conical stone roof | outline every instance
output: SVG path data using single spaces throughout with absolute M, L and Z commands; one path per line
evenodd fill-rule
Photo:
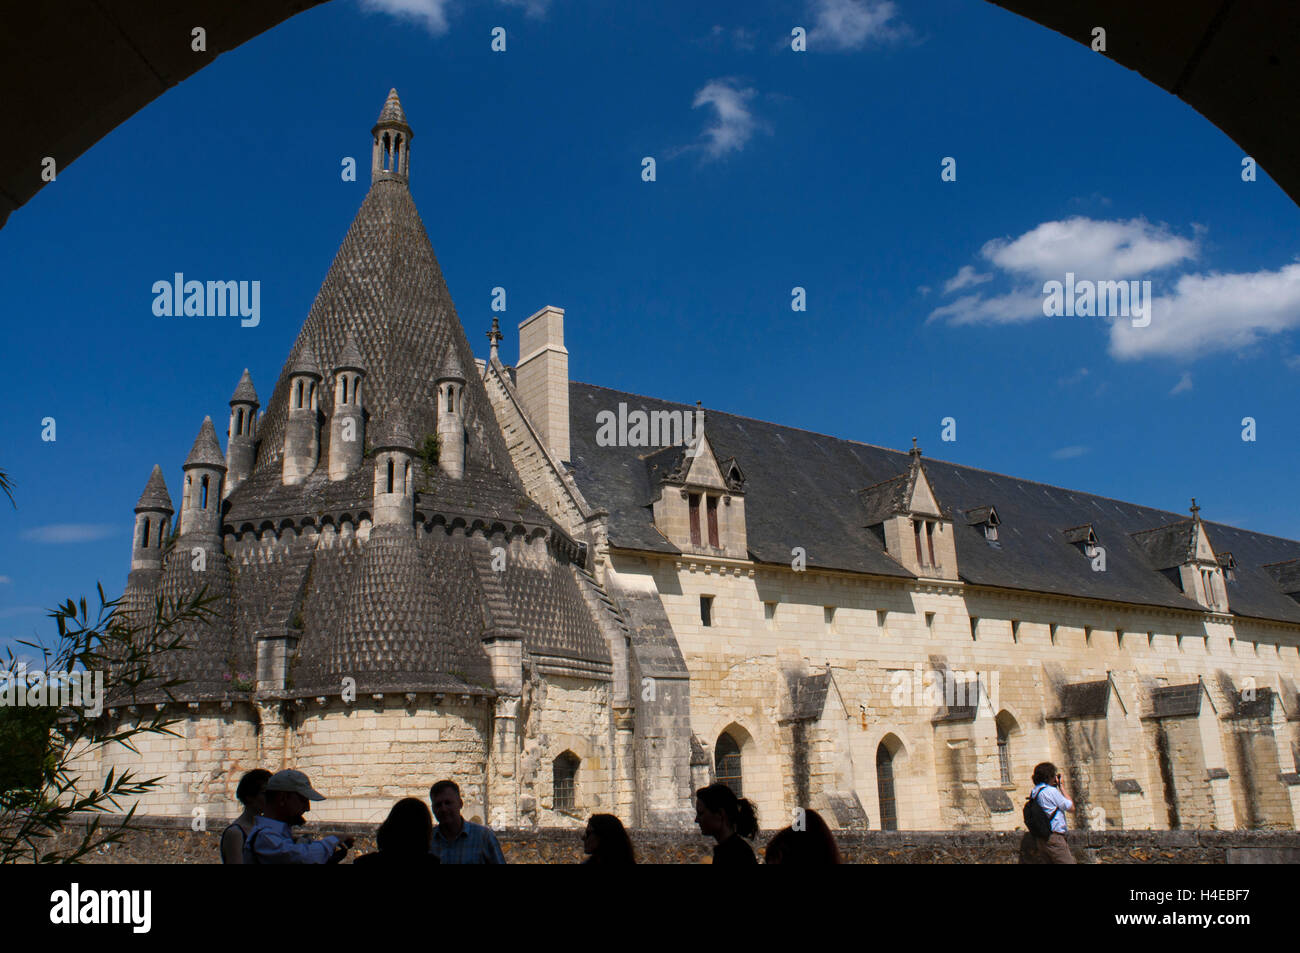
M 169 514 L 174 512 L 160 465 L 155 464 L 144 489 L 135 508 L 135 512 L 150 511 L 162 511 Z
M 225 460 L 220 448 L 215 429 L 210 416 L 205 418 L 195 442 L 183 466 L 186 469 L 197 466 L 206 466 L 226 470 Z
M 315 352 L 309 343 L 303 341 L 297 350 L 297 356 L 291 365 L 290 373 L 294 375 L 312 375 L 318 378 L 322 377 L 319 365 L 316 360 Z
M 245 403 L 260 406 L 259 401 L 249 371 L 246 367 L 230 400 L 230 404 Z
M 398 124 L 409 127 L 396 90 L 392 87 L 375 125 Z
M 342 352 L 336 360 L 333 369 L 337 371 L 344 370 L 351 370 L 364 373 L 364 364 L 356 345 L 353 337 L 350 333 L 345 342 Z
M 326 367 L 338 367 L 341 361 L 358 358 L 366 373 L 366 407 L 373 408 L 402 407 L 415 441 L 436 432 L 437 380 L 445 363 L 471 369 L 474 356 L 460 323 L 432 247 L 406 182 L 381 178 L 373 183 L 342 243 L 294 345 L 293 355 L 311 354 Z M 479 375 L 466 373 L 465 425 L 471 439 L 466 461 L 466 472 L 491 471 L 511 487 L 520 484 Z M 255 473 L 280 469 L 289 400 L 289 378 L 293 365 L 286 363 L 263 417 Z M 334 391 L 327 387 L 320 395 L 321 410 L 327 417 L 332 411 Z M 322 428 L 320 459 L 328 459 L 329 428 Z M 357 353 L 344 357 L 349 336 Z M 372 419 L 367 428 L 377 428 L 383 421 Z

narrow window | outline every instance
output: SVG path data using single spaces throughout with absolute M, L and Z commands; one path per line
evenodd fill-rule
M 449 413 L 454 411 L 454 388 L 449 386 L 447 392 L 447 404 L 446 409 Z
M 888 635 L 887 626 L 888 610 L 877 610 L 877 626 L 883 635 Z
M 883 741 L 878 746 L 876 757 L 877 780 L 880 809 L 880 829 L 890 831 L 898 830 L 894 784 L 893 755 Z
M 711 495 L 707 497 L 707 521 L 709 542 L 710 546 L 717 548 L 720 546 L 719 540 L 718 521 L 718 497 Z
M 348 402 L 348 396 L 349 382 L 348 375 L 342 375 L 342 403 L 347 404 Z
M 824 623 L 829 631 L 835 632 L 835 621 L 836 607 L 832 606 L 824 606 Z
M 207 509 L 209 477 L 204 475 L 201 482 L 200 499 L 200 508 Z
M 1011 762 L 1009 748 L 1009 734 L 1004 724 L 1000 723 L 997 726 L 997 743 L 1001 784 L 1006 785 L 1012 784 Z
M 1090 647 L 1092 644 L 1092 628 L 1089 626 L 1085 626 L 1084 630 L 1085 638 L 1085 645 Z
M 150 520 L 147 516 L 144 520 L 141 545 L 147 548 L 149 544 L 150 526 Z
M 703 595 L 700 598 L 700 609 L 702 625 L 708 627 L 712 627 L 712 614 L 713 596 Z
M 921 537 L 921 521 L 913 519 L 916 556 L 918 565 L 924 565 L 924 561 L 922 552 Z
M 701 546 L 700 512 L 699 514 L 700 498 L 700 494 L 692 492 L 689 496 L 690 537 L 692 546 Z
M 387 492 L 390 493 L 394 492 L 394 460 L 390 457 L 387 463 Z
M 937 566 L 934 549 L 934 539 L 935 523 L 931 521 L 926 522 L 928 552 L 929 558 L 929 564 L 932 568 Z
M 1054 623 L 1049 626 L 1050 643 L 1054 646 L 1057 644 L 1057 634 L 1058 628 L 1057 624 Z
M 764 615 L 768 628 L 775 628 L 775 619 L 777 604 L 776 602 L 764 602 Z
M 298 380 L 296 387 L 296 394 L 295 407 L 300 410 L 303 406 L 303 380 Z
M 1116 645 L 1117 649 L 1123 649 L 1124 645 L 1124 631 L 1121 629 L 1116 629 Z
M 977 641 L 978 637 L 979 619 L 978 617 L 970 617 L 970 630 L 972 641 Z
M 926 612 L 924 617 L 927 631 L 930 638 L 933 638 L 935 634 L 934 630 L 935 612 Z
M 1011 620 L 1011 631 L 1013 642 L 1018 644 L 1020 640 L 1020 624 L 1019 620 Z
M 566 751 L 556 758 L 553 764 L 553 806 L 555 810 L 573 812 L 576 807 L 576 776 L 580 762 L 572 752 Z
M 405 464 L 404 473 L 403 493 L 410 493 L 410 479 L 411 465 L 409 461 Z
M 715 771 L 717 782 L 726 785 L 739 797 L 743 796 L 742 761 L 740 747 L 729 733 L 725 732 L 719 736 L 715 749 Z

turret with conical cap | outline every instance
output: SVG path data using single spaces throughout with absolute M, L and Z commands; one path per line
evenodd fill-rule
M 466 379 L 454 346 L 449 349 L 436 383 L 437 405 L 437 430 L 440 442 L 438 460 L 439 470 L 453 479 L 461 479 L 464 473 L 465 457 L 465 391 Z
M 215 538 L 220 536 L 221 486 L 227 469 L 211 418 L 206 416 L 195 442 L 184 464 L 185 481 L 179 529 L 180 535 Z
M 361 389 L 364 367 L 353 337 L 350 333 L 333 368 L 334 380 L 333 405 L 330 422 L 329 477 L 332 481 L 342 480 L 358 469 L 363 458 L 364 444 L 364 420 Z
M 304 343 L 290 372 L 289 412 L 285 428 L 281 478 L 286 486 L 303 482 L 314 470 L 318 462 L 319 450 L 318 398 L 317 389 L 321 376 L 311 344 Z
M 256 436 L 257 411 L 260 405 L 249 371 L 246 367 L 230 400 L 231 413 L 226 456 L 227 472 L 223 496 L 227 496 L 251 474 L 254 460 Z
M 161 568 L 163 542 L 173 509 L 160 466 L 155 465 L 134 511 L 136 516 L 132 550 L 131 570 Z
M 412 459 L 414 455 L 414 442 L 405 416 L 397 405 L 390 404 L 374 437 L 374 455 L 373 526 L 411 526 L 413 518 L 413 504 Z
M 413 134 L 407 122 L 396 89 L 391 89 L 377 122 L 372 129 L 373 142 L 372 159 L 372 183 L 386 179 L 407 182 L 409 178 L 409 144 Z

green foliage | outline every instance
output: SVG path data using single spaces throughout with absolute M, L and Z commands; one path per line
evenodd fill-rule
M 76 814 L 121 812 L 123 800 L 147 793 L 163 779 L 138 779 L 133 773 L 112 771 L 95 787 L 73 773 L 72 758 L 115 744 L 137 752 L 132 740 L 140 734 L 177 734 L 169 728 L 179 721 L 150 706 L 141 707 L 153 715 L 129 726 L 114 727 L 87 707 L 45 708 L 0 708 L 0 749 L 5 751 L 4 773 L 0 775 L 0 863 L 12 863 L 23 857 L 38 863 L 77 862 L 92 850 L 119 840 L 133 828 L 134 804 L 122 819 L 105 825 L 98 816 L 87 825 L 78 842 L 67 850 L 54 850 L 49 840 L 60 833 Z M 105 692 L 113 697 L 115 706 L 132 705 L 138 696 L 174 698 L 171 691 L 184 680 L 162 676 L 157 663 L 166 653 L 181 650 L 185 624 L 205 624 L 211 616 L 213 598 L 204 591 L 189 599 L 167 603 L 159 596 L 152 613 L 143 617 L 125 615 L 119 601 L 106 599 L 101 585 L 98 590 L 100 609 L 92 616 L 85 598 L 70 600 L 48 614 L 57 624 L 58 638 L 53 647 L 22 641 L 17 643 L 40 652 L 44 673 L 105 672 Z M 0 668 L 0 680 L 16 681 L 21 662 L 9 648 Z
M 427 469 L 432 469 L 436 467 L 439 459 L 441 442 L 440 435 L 435 433 L 426 436 L 418 450 L 416 455 L 424 464 Z

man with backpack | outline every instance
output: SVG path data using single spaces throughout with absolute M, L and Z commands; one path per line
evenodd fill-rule
M 1064 813 L 1074 811 L 1074 803 L 1061 791 L 1062 776 L 1053 763 L 1045 762 L 1035 766 L 1032 777 L 1033 787 L 1023 812 L 1026 827 L 1036 839 L 1040 858 L 1046 864 L 1072 864 L 1077 863 L 1066 840 L 1067 825 Z

